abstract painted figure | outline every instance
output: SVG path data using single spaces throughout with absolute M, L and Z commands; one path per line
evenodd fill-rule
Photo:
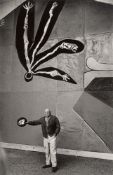
M 16 30 L 16 46 L 19 58 L 21 63 L 26 70 L 27 72 L 25 75 L 25 80 L 28 82 L 32 80 L 34 75 L 35 76 L 42 76 L 47 78 L 51 78 L 51 79 L 64 81 L 76 84 L 76 83 L 68 74 L 61 70 L 53 67 L 48 67 L 40 69 L 38 67 L 42 64 L 62 53 L 71 54 L 77 53 L 81 52 L 84 48 L 84 45 L 80 41 L 71 39 L 65 39 L 59 42 L 50 48 L 44 51 L 39 53 L 40 50 L 44 45 L 48 39 L 56 22 L 59 15 L 64 5 L 65 1 L 66 0 L 49 0 L 49 1 L 45 10 L 42 16 L 37 33 L 35 38 L 35 40 L 33 36 L 34 34 L 34 5 L 31 1 L 23 3 L 25 4 L 21 7 L 20 12 L 18 18 Z

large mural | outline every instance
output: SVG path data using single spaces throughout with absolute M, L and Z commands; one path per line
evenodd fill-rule
M 53 67 L 48 67 L 39 69 L 39 66 L 44 63 L 52 59 L 58 55 L 63 53 L 68 54 L 72 54 L 81 52 L 84 48 L 84 44 L 78 40 L 69 39 L 65 39 L 57 43 L 49 49 L 46 50 L 42 52 L 39 52 L 40 50 L 44 45 L 47 41 L 50 35 L 59 15 L 65 3 L 65 0 L 50 0 L 48 3 L 46 8 L 42 16 L 36 35 L 35 39 L 33 38 L 34 30 L 34 5 L 32 1 L 27 2 L 21 7 L 18 19 L 16 30 L 16 46 L 19 58 L 21 63 L 27 72 L 24 77 L 27 82 L 31 81 L 33 78 L 33 76 L 42 76 L 47 78 L 51 78 L 51 79 L 64 81 L 76 84 L 77 82 L 71 78 L 71 76 L 65 72 L 57 68 Z
M 61 124 L 61 134 L 59 138 L 59 147 L 72 149 L 105 152 L 109 152 L 113 151 L 113 141 L 112 137 L 113 133 L 113 53 L 113 27 L 112 23 L 113 15 L 113 6 L 96 2 L 92 0 L 88 1 L 76 0 L 38 0 L 40 1 L 30 0 L 25 2 L 9 15 L 7 17 L 0 21 L 0 70 L 0 106 L 2 110 L 0 112 L 0 126 L 4 137 L 4 141 L 8 142 L 35 145 L 41 145 L 40 128 L 35 128 L 36 133 L 30 128 L 25 127 L 20 129 L 20 128 L 16 126 L 16 122 L 19 117 L 25 117 L 29 120 L 33 120 L 43 115 L 44 109 L 48 107 L 58 116 Z

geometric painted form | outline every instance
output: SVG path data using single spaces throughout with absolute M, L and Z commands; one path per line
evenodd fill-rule
M 27 82 L 31 81 L 33 78 L 33 76 L 42 76 L 48 78 L 54 79 L 55 80 L 59 80 L 67 82 L 76 84 L 77 82 L 74 81 L 68 74 L 61 70 L 53 67 L 47 67 L 42 69 L 38 69 L 39 66 L 44 63 L 52 59 L 58 55 L 63 53 L 68 54 L 72 54 L 81 52 L 84 48 L 84 44 L 81 42 L 77 40 L 71 39 L 65 39 L 57 43 L 49 49 L 46 50 L 40 53 L 38 53 L 47 41 L 51 33 L 59 15 L 64 5 L 65 1 L 66 0 L 50 0 L 48 3 L 46 8 L 42 16 L 36 35 L 35 40 L 34 37 L 34 4 L 30 2 L 26 3 L 20 8 L 20 12 L 18 18 L 16 30 L 16 46 L 19 59 L 22 65 L 25 69 L 27 71 L 24 77 Z
M 113 109 L 113 78 L 111 77 L 102 77 L 100 78 L 95 78 L 85 89 L 85 91 L 95 97 L 103 102 L 108 105 L 112 107 Z
M 106 77 L 111 78 L 109 77 L 113 77 L 113 71 L 90 71 L 84 74 L 84 88 L 88 88 L 87 87 L 95 78 L 99 78 L 102 77 L 100 78 L 104 77 L 105 78 Z
M 90 91 L 86 92 L 85 90 L 81 96 L 78 101 L 74 106 L 73 109 L 74 109 L 76 113 L 78 113 L 89 126 L 103 141 L 107 146 L 109 149 L 113 151 L 113 138 L 112 140 L 113 132 L 113 109 L 107 105 L 106 104 L 104 100 L 104 104 L 100 98 L 93 97 L 95 96 L 89 93 L 89 92 L 93 93 L 94 92 L 95 94 L 95 91 Z M 107 92 L 109 91 L 104 91 L 104 93 Z M 100 90 L 99 92 L 101 92 Z
M 72 108 L 74 105 L 78 100 L 82 94 L 84 92 L 80 91 L 82 92 L 77 91 L 79 92 L 66 92 L 58 93 L 57 98 L 57 114 L 59 118 L 61 125 L 61 132 L 60 137 L 58 141 L 59 147 L 64 148 L 68 147 L 66 148 L 74 149 L 94 151 L 101 152 L 109 152 L 109 149 L 96 133 L 92 130 L 82 118 L 82 117 L 75 112 Z M 64 101 L 65 98 L 65 103 Z M 63 143 L 62 141 L 63 138 Z
M 113 77 L 97 77 L 99 78 L 95 78 L 85 89 L 85 91 L 113 91 Z
M 83 93 L 79 99 L 76 103 L 73 108 L 79 115 L 89 126 L 103 141 L 108 147 L 109 149 L 113 151 L 113 144 L 112 139 L 113 131 L 112 127 L 113 123 L 113 56 L 112 58 L 113 53 L 113 49 L 112 45 L 113 41 L 113 34 L 111 33 L 107 33 L 101 34 L 99 33 L 98 35 L 94 34 L 87 36 L 86 42 L 87 40 L 86 53 L 86 60 L 85 58 L 86 67 L 84 77 L 84 86 L 85 88 Z
M 94 131 L 103 141 L 106 144 L 109 149 L 113 151 L 113 140 L 112 142 L 113 129 L 112 124 L 113 126 L 113 77 L 97 77 L 99 78 L 94 78 L 91 82 L 85 89 L 85 90 L 81 96 L 78 101 L 73 108 L 83 119 Z

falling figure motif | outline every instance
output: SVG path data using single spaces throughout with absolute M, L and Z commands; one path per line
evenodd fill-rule
M 18 55 L 21 63 L 26 70 L 28 72 L 26 72 L 24 77 L 27 82 L 31 81 L 33 78 L 33 76 L 42 76 L 47 78 L 51 78 L 51 79 L 64 81 L 76 84 L 76 83 L 68 74 L 61 70 L 53 67 L 49 67 L 38 69 L 39 66 L 53 58 L 62 53 L 70 54 L 77 53 L 81 52 L 84 48 L 84 44 L 77 40 L 67 39 L 65 39 L 59 42 L 50 48 L 44 51 L 39 53 L 40 50 L 44 45 L 48 39 L 56 22 L 59 15 L 64 5 L 65 1 L 66 0 L 49 0 L 49 1 L 41 19 L 38 30 L 34 40 L 34 5 L 31 1 L 27 2 L 27 0 L 20 9 L 20 10 L 17 22 L 16 31 L 16 46 Z

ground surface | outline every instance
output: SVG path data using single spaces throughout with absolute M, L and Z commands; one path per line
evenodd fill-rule
M 113 175 L 113 161 L 103 160 L 93 159 L 76 157 L 72 156 L 68 156 L 58 155 L 59 169 L 55 174 L 58 175 Z M 45 161 L 45 158 L 43 153 L 16 150 L 6 149 L 7 154 L 8 158 L 8 164 L 10 173 L 8 174 L 15 175 L 45 175 L 54 174 L 51 172 L 51 168 L 47 169 L 43 169 L 41 168 Z

